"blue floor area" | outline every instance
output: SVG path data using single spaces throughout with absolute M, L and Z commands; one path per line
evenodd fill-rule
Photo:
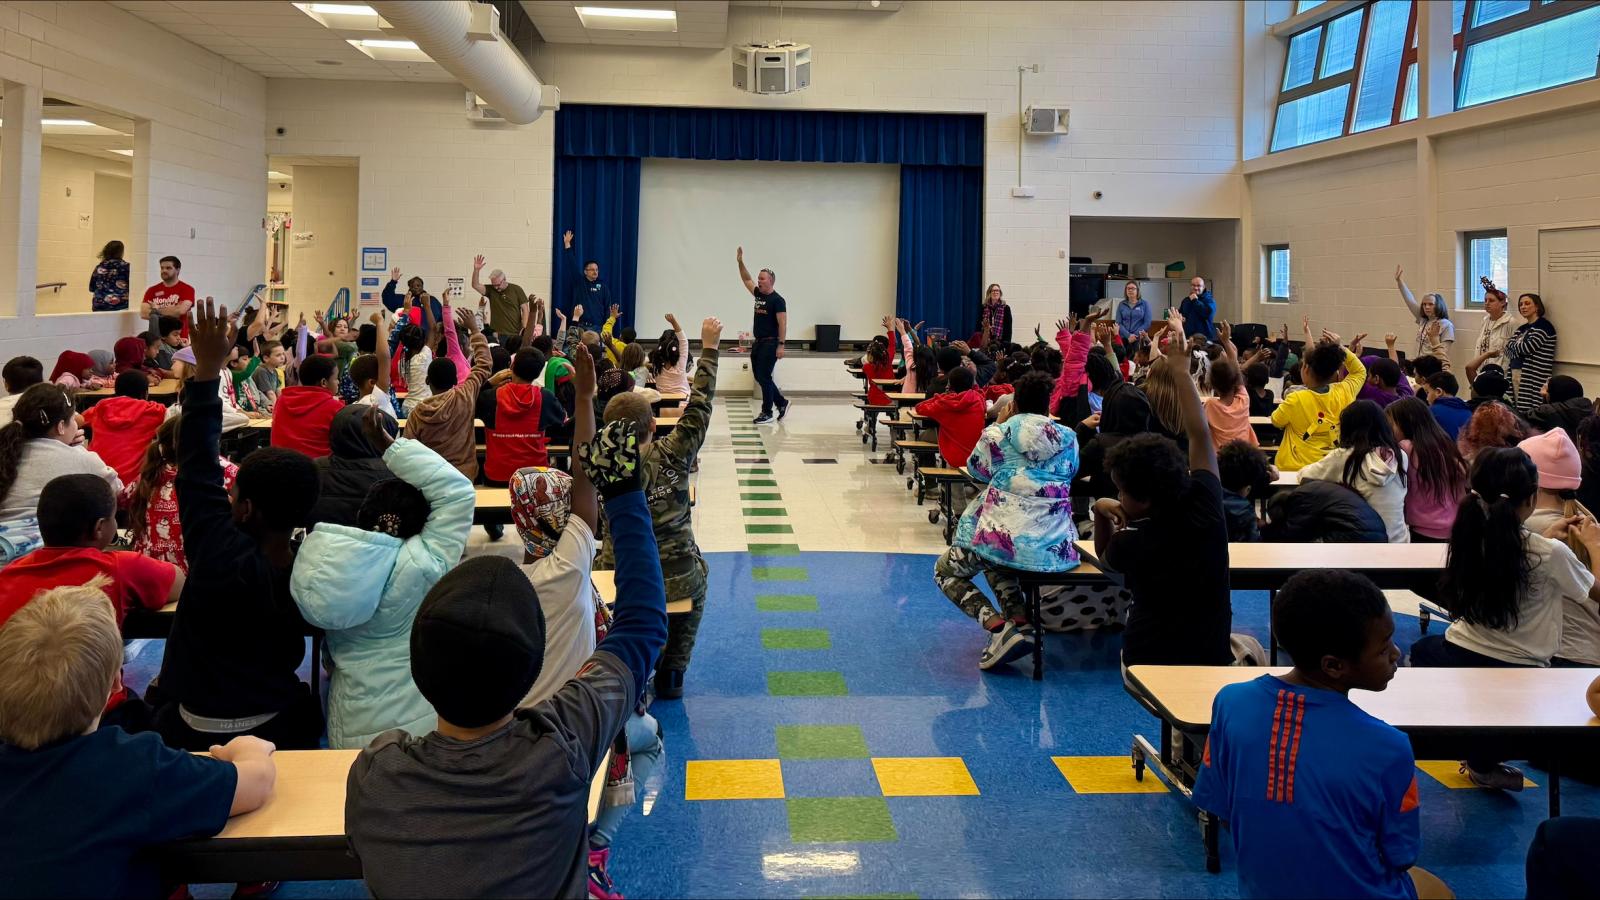
M 1206 874 L 1194 809 L 1177 793 L 1079 794 L 1065 780 L 1051 756 L 1127 756 L 1133 732 L 1156 736 L 1156 722 L 1125 695 L 1118 670 L 1119 636 L 1112 634 L 1049 635 L 1044 682 L 1034 683 L 1022 667 L 983 674 L 975 666 L 985 635 L 934 588 L 931 556 L 811 552 L 779 558 L 709 553 L 710 593 L 684 700 L 654 705 L 666 738 L 666 757 L 615 841 L 611 871 L 619 890 L 631 897 L 973 896 L 1232 897 L 1238 892 L 1225 837 L 1221 875 Z M 1420 862 L 1465 898 L 1522 896 L 1524 852 L 1547 807 L 1544 772 L 1527 770 L 1538 785 L 1516 796 L 1447 788 L 1419 772 L 1425 844 Z M 957 757 L 965 763 L 977 796 L 887 796 L 868 758 L 782 760 L 784 799 L 686 800 L 688 761 L 778 759 L 778 725 L 858 725 L 869 757 Z M 821 817 L 825 828 L 872 829 L 870 812 L 886 804 L 889 829 L 860 840 L 801 840 L 804 797 L 873 798 Z M 768 672 L 832 672 L 842 676 L 846 695 L 770 696 Z M 763 650 L 763 628 L 826 630 L 829 649 Z M 1234 595 L 1235 629 L 1266 639 L 1266 594 L 1244 591 Z M 1600 789 L 1567 778 L 1562 784 L 1565 814 L 1600 815 Z M 355 883 L 284 885 L 280 897 L 365 896 Z M 802 601 L 776 603 L 799 611 L 759 611 L 757 595 L 816 597 L 814 612 Z M 156 644 L 129 668 L 132 683 L 142 686 L 160 659 Z M 804 580 L 756 581 L 754 568 L 803 568 Z M 1403 650 L 1418 635 L 1416 619 L 1401 616 L 1396 634 Z M 204 886 L 198 896 L 226 896 L 221 886 Z

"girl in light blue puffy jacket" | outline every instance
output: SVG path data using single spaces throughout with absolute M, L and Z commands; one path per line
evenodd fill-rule
M 386 448 L 382 459 L 396 478 L 374 484 L 360 510 L 357 528 L 323 522 L 307 535 L 292 570 L 291 591 L 307 623 L 325 629 L 327 649 L 333 662 L 327 717 L 329 744 L 331 748 L 364 748 L 378 734 L 398 728 L 420 737 L 436 728 L 436 714 L 412 681 L 409 658 L 410 633 L 415 614 L 429 589 L 461 559 L 472 525 L 476 494 L 471 482 L 447 461 L 417 440 L 391 438 L 380 424 L 380 415 L 374 407 L 364 423 L 374 447 Z

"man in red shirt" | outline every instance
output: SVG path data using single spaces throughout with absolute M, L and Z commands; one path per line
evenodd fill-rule
M 313 459 L 330 455 L 330 438 L 333 419 L 345 405 L 336 392 L 339 377 L 335 359 L 324 355 L 315 355 L 304 360 L 299 367 L 300 385 L 285 387 L 274 406 L 270 446 L 296 450 Z
M 186 340 L 189 336 L 188 320 L 185 315 L 195 303 L 195 292 L 192 286 L 180 280 L 181 262 L 176 256 L 164 256 L 160 260 L 161 281 L 147 289 L 143 297 L 141 308 L 141 317 L 166 316 L 183 320 L 182 335 Z M 151 330 L 158 328 L 156 322 L 152 321 Z
M 94 584 L 102 590 L 112 603 L 119 626 L 130 609 L 158 609 L 178 599 L 186 577 L 173 565 L 127 551 L 105 551 L 116 535 L 116 498 L 107 481 L 95 475 L 62 475 L 48 482 L 40 494 L 38 517 L 43 546 L 0 569 L 0 627 L 39 593 L 58 587 Z M 124 687 L 109 697 L 100 726 L 117 725 L 130 732 L 149 729 L 149 708 L 136 693 Z
M 142 370 L 129 370 L 118 376 L 115 385 L 115 396 L 101 401 L 84 413 L 84 420 L 92 432 L 90 448 L 115 470 L 125 486 L 138 483 L 146 453 L 167 413 L 165 405 L 147 400 L 149 380 Z
M 983 394 L 975 388 L 973 372 L 965 362 L 950 371 L 947 377 L 947 391 L 924 400 L 915 407 L 915 414 L 933 419 L 938 426 L 938 442 L 941 454 L 950 468 L 959 468 L 965 466 L 985 427 L 986 409 Z

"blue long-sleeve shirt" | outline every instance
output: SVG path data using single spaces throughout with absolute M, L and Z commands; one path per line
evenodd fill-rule
M 591 283 L 583 273 L 583 261 L 575 246 L 566 250 L 568 260 L 576 273 L 568 289 L 562 310 L 575 325 L 604 321 L 614 298 L 602 276 Z M 581 319 L 573 317 L 573 311 L 579 305 L 584 306 L 584 314 Z
M 392 312 L 399 312 L 404 307 L 404 295 L 398 289 L 398 280 L 390 280 L 381 292 L 381 300 L 386 309 Z M 435 322 L 443 322 L 443 312 L 441 300 L 430 295 L 430 304 Z
M 1119 333 L 1125 342 L 1131 341 L 1140 333 L 1148 330 L 1152 320 L 1151 309 L 1147 301 L 1141 297 L 1135 304 L 1129 306 L 1124 299 L 1116 304 L 1114 314 Z
M 632 675 L 635 692 L 629 704 L 636 704 L 667 638 L 666 591 L 651 517 L 642 492 L 636 490 L 605 500 L 605 514 L 616 559 L 615 583 L 616 593 L 612 624 L 605 638 L 595 650 L 612 653 L 625 664 Z
M 1209 341 L 1216 337 L 1213 324 L 1216 306 L 1211 290 L 1205 290 L 1196 299 L 1191 299 L 1186 295 L 1179 307 L 1180 314 L 1183 316 L 1186 335 L 1204 334 Z

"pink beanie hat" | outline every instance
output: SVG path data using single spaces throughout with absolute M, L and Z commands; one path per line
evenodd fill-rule
M 1534 462 L 1538 471 L 1538 487 L 1554 491 L 1575 490 L 1580 486 L 1582 478 L 1582 464 L 1577 448 L 1562 428 L 1556 428 L 1526 439 L 1518 445 Z

